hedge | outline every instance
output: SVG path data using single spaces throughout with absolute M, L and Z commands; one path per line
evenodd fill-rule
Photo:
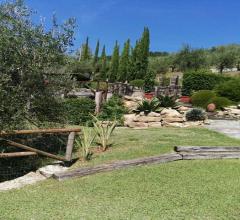
M 182 94 L 188 96 L 192 94 L 192 92 L 202 90 L 212 90 L 216 86 L 223 82 L 227 81 L 231 78 L 230 77 L 226 77 L 221 75 L 217 75 L 207 70 L 200 70 L 198 71 L 191 71 L 184 73 L 183 77 Z

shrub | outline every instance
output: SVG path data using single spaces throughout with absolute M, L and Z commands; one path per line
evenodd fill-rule
M 151 99 L 153 100 L 143 100 L 142 103 L 139 104 L 137 108 L 138 111 L 147 113 L 152 112 L 158 111 L 160 106 L 160 103 L 158 99 L 156 98 Z
M 232 100 L 231 102 L 228 98 L 222 97 L 214 97 L 209 100 L 208 104 L 213 103 L 215 104 L 216 108 L 216 109 L 220 109 L 224 107 L 226 107 L 232 104 Z
M 90 114 L 93 114 L 95 110 L 95 101 L 89 98 L 67 98 L 64 103 L 66 111 L 68 123 L 70 124 L 77 125 L 84 125 L 92 122 L 92 118 Z
M 159 96 L 158 98 L 160 102 L 160 107 L 174 107 L 176 105 L 175 98 L 172 96 Z
M 122 98 L 118 96 L 114 95 L 109 99 L 109 100 L 102 105 L 102 109 L 100 114 L 99 115 L 99 119 L 104 120 L 117 120 L 120 122 L 122 121 L 123 117 L 124 114 L 128 112 L 127 111 L 123 104 Z
M 237 78 L 224 82 L 217 86 L 216 87 L 215 89 L 218 95 L 225 97 L 226 97 L 231 100 L 236 102 L 240 101 L 240 78 Z
M 214 91 L 208 90 L 200 90 L 202 91 L 195 92 L 192 96 L 191 98 L 192 102 L 193 105 L 199 107 L 206 108 L 208 104 L 210 99 L 214 98 L 216 95 Z
M 143 88 L 144 86 L 145 81 L 141 79 L 138 79 L 130 81 L 130 85 L 138 88 Z
M 195 108 L 190 110 L 186 113 L 186 117 L 187 121 L 200 121 L 205 119 L 206 117 L 206 116 L 205 112 L 201 109 L 200 109 Z
M 225 81 L 227 81 L 231 78 L 218 75 L 217 75 L 207 70 L 200 70 L 196 71 L 191 71 L 184 73 L 183 77 L 182 94 L 187 96 L 191 95 L 193 91 L 206 90 L 210 90 L 214 89 L 215 86 Z

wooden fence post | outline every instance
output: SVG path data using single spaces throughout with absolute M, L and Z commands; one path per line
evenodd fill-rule
M 65 158 L 67 161 L 71 161 L 73 148 L 75 137 L 75 132 L 70 132 L 69 137 L 68 135 L 68 140 L 66 149 L 66 153 Z

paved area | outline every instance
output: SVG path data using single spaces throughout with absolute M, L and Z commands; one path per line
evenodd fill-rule
M 238 138 L 240 139 L 240 120 L 212 120 L 210 125 L 206 125 L 205 127 L 209 129 L 223 133 L 231 137 Z

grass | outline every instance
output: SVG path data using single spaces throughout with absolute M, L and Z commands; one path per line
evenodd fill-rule
M 48 180 L 41 183 L 18 190 L 1 193 L 0 200 L 0 219 L 19 219 L 23 220 L 28 219 L 40 220 L 47 219 L 161 219 L 238 219 L 240 214 L 240 160 L 200 160 L 198 161 L 180 161 L 158 165 L 131 168 L 60 182 L 53 180 Z M 240 145 L 240 140 L 232 139 L 220 134 L 204 129 L 187 129 L 166 128 L 162 129 L 137 130 L 123 129 L 117 129 L 114 138 L 114 144 L 112 149 L 96 157 L 90 164 L 106 162 L 123 159 L 127 159 L 150 155 L 160 154 L 171 151 L 174 145 L 222 145 L 229 146 Z
M 108 150 L 99 154 L 93 154 L 93 160 L 87 163 L 78 163 L 73 167 L 94 165 L 107 162 L 112 162 L 118 160 L 123 160 L 156 155 L 166 153 L 173 151 L 174 146 L 179 145 L 184 145 L 215 146 L 219 145 L 224 146 L 240 146 L 240 140 L 230 138 L 222 134 L 216 132 L 201 128 L 165 128 L 137 130 L 124 128 L 119 128 L 115 130 L 112 140 L 113 146 Z

